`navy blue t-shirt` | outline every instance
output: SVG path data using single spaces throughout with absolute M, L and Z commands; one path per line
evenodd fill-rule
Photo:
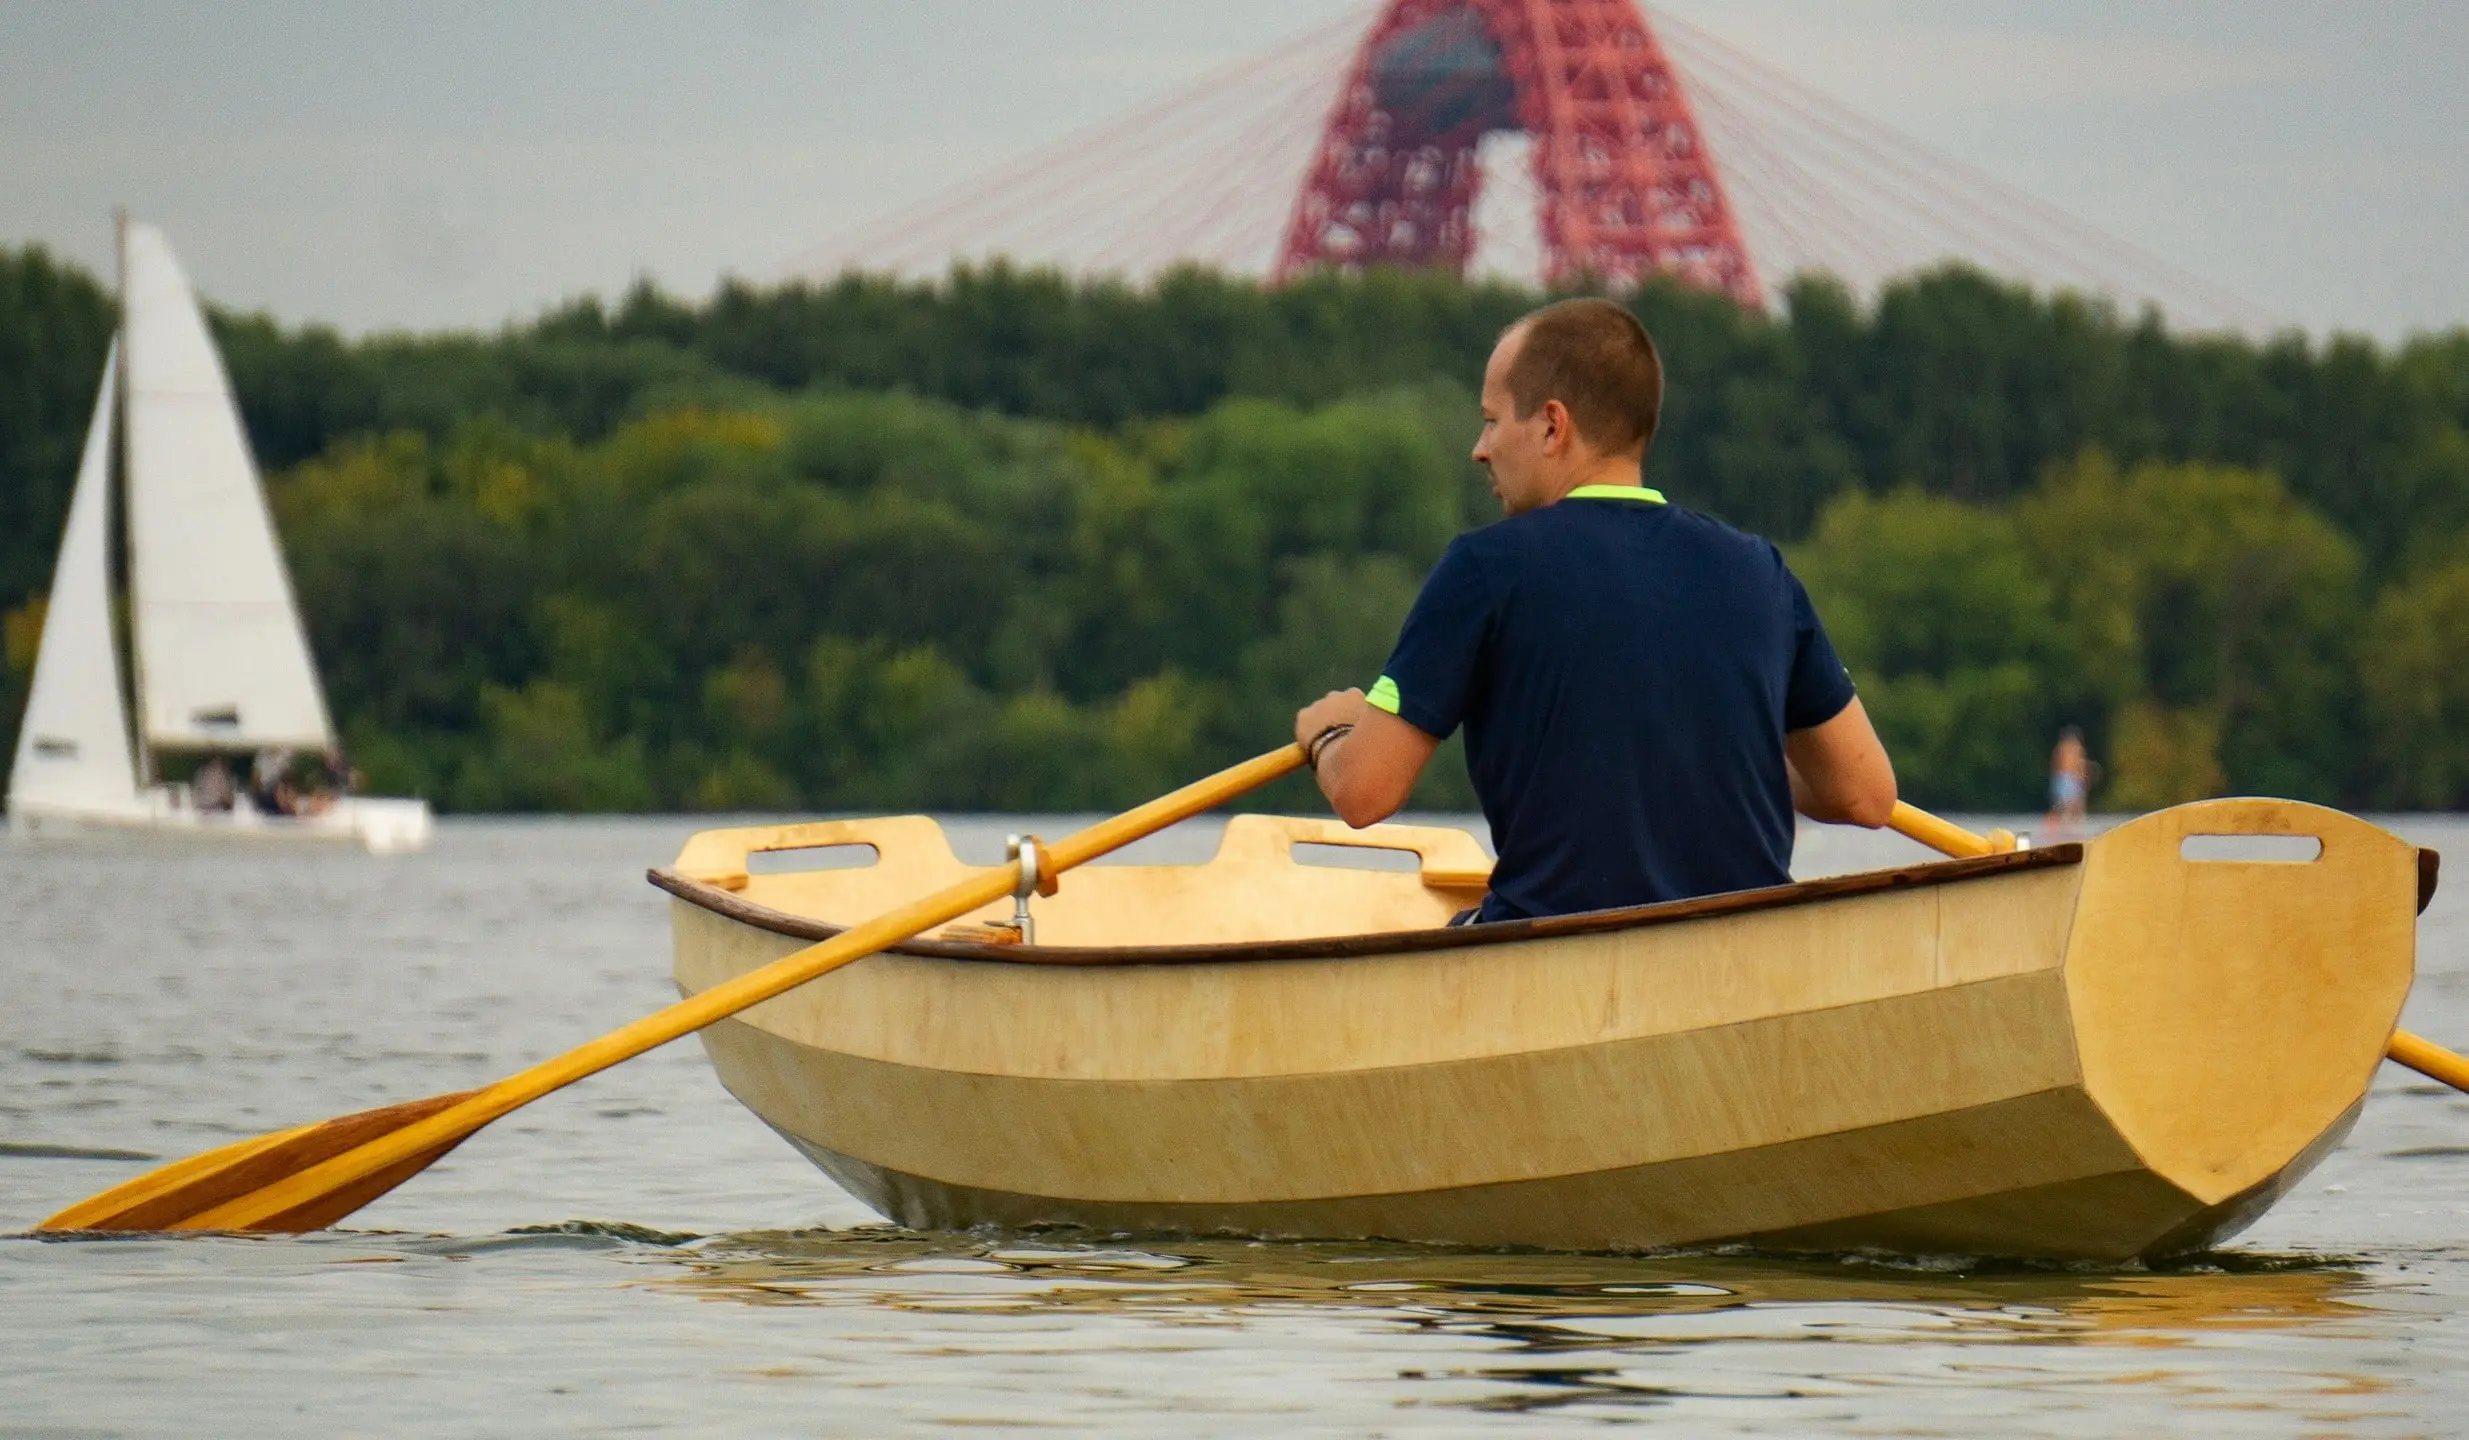
M 1794 829 L 1783 735 L 1833 719 L 1855 693 L 1801 585 L 1773 545 L 1631 486 L 1586 486 L 1555 504 L 1459 536 L 1426 581 L 1370 702 L 1440 739 L 1464 724 L 1468 765 L 1499 856 L 1479 919 L 1489 921 L 1621 907 L 1787 883 Z

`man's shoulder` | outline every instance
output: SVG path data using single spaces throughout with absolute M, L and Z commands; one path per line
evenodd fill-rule
M 1435 569 L 1478 572 L 1502 566 L 1514 567 L 1522 558 L 1551 543 L 1546 530 L 1534 523 L 1549 511 L 1539 510 L 1506 517 L 1460 532 L 1447 545 Z
M 1705 551 L 1712 557 L 1738 564 L 1780 568 L 1783 562 L 1778 548 L 1763 536 L 1733 526 L 1715 517 L 1684 506 L 1672 505 L 1671 510 L 1672 525 L 1668 528 L 1672 541 Z
M 1662 522 L 1636 530 L 1637 541 L 1671 558 L 1736 571 L 1779 574 L 1786 568 L 1779 549 L 1765 538 L 1678 503 L 1628 502 L 1645 508 Z M 1449 546 L 1449 558 L 1474 567 L 1519 567 L 1526 563 L 1547 562 L 1603 512 L 1582 505 L 1564 503 L 1531 510 L 1461 533 Z
M 1699 553 L 1712 560 L 1742 564 L 1781 565 L 1779 550 L 1766 538 L 1683 504 L 1668 502 L 1624 502 L 1637 508 L 1612 513 L 1652 514 L 1662 522 L 1639 530 L 1642 543 Z M 1508 518 L 1461 537 L 1487 536 L 1490 549 L 1552 543 L 1565 528 L 1584 525 L 1590 517 L 1585 507 L 1562 504 Z

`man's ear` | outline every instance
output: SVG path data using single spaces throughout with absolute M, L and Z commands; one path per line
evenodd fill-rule
M 1547 456 L 1557 458 L 1566 452 L 1575 435 L 1572 418 L 1564 404 L 1556 399 L 1544 401 L 1542 411 L 1545 424 L 1541 447 Z

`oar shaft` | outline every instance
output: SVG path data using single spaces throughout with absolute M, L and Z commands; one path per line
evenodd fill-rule
M 305 1202 L 460 1138 L 524 1104 L 1010 895 L 1019 875 L 1016 864 L 983 872 L 678 1002 L 631 1024 L 486 1087 L 450 1108 L 177 1223 L 183 1229 L 248 1229 L 283 1215 Z M 1046 848 L 1056 872 L 1087 862 L 1291 772 L 1303 763 L 1301 748 L 1287 745 L 1088 828 Z
M 1890 827 L 1909 838 L 1949 856 L 1968 858 L 1994 853 L 1994 848 L 1988 839 L 1898 799 L 1888 822 Z
M 1046 850 L 1058 871 L 1078 866 L 1266 784 L 1304 766 L 1302 747 L 1289 745 L 1254 758 L 1047 845 Z M 1014 875 L 1005 872 L 1006 895 Z
M 2387 1049 L 2387 1057 L 2395 1062 L 2463 1092 L 2469 1092 L 2469 1059 L 2407 1031 L 2396 1031 Z
M 1991 854 L 1994 850 L 1988 840 L 1946 820 L 1898 800 L 1888 824 L 1899 833 L 1946 854 L 1961 857 Z M 2386 1050 L 2388 1059 L 2469 1094 L 2469 1059 L 2405 1030 L 2396 1030 Z

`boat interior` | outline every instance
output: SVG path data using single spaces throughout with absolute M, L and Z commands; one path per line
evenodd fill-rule
M 1917 866 L 1670 904 L 1433 934 L 1482 899 L 1492 863 L 1471 834 L 1456 828 L 1383 824 L 1357 831 L 1333 819 L 1238 814 L 1227 822 L 1217 853 L 1204 864 L 1091 864 L 1062 875 L 1055 894 L 1030 897 L 1028 932 L 1019 929 L 1015 901 L 999 901 L 902 949 L 929 953 L 1066 962 L 1082 958 L 1195 958 L 1227 948 L 1299 956 L 1385 949 L 1381 938 L 1415 936 L 1414 946 L 1509 939 L 1506 931 L 1556 933 L 1791 904 L 1869 890 L 1949 881 L 2025 867 L 2077 863 L 2082 851 L 2073 845 Z M 822 821 L 704 832 L 691 838 L 670 868 L 651 872 L 652 882 L 689 902 L 780 933 L 815 939 L 986 870 L 960 860 L 938 823 L 925 815 Z

